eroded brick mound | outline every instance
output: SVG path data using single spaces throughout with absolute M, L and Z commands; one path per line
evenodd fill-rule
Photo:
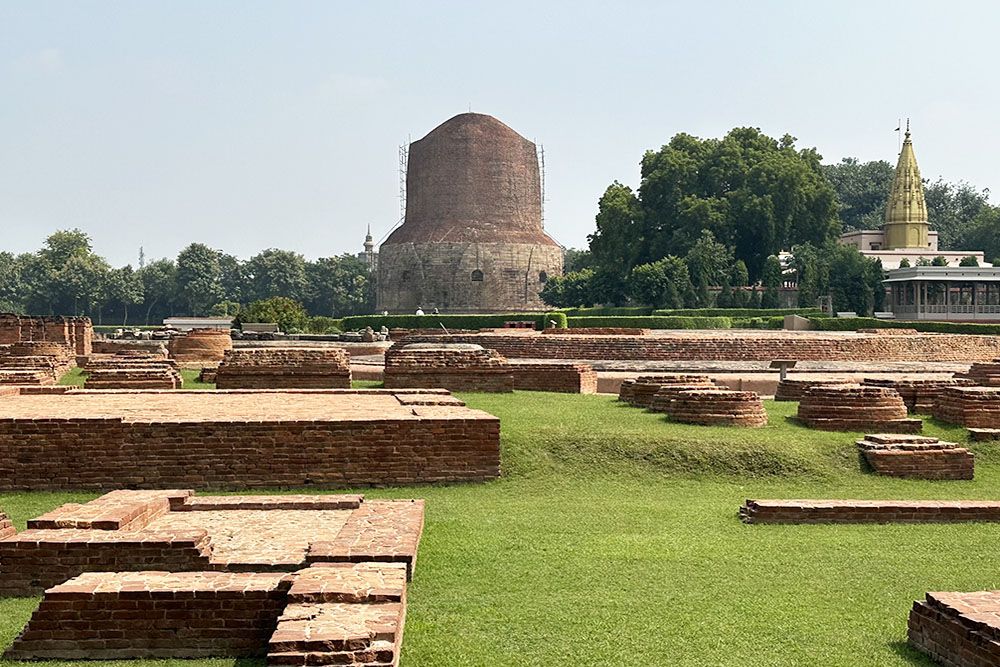
M 0 365 L 0 385 L 28 385 L 41 386 L 54 384 L 56 381 L 51 371 L 22 368 L 7 368 Z
M 927 655 L 936 662 L 949 667 L 981 667 L 998 664 L 1000 656 L 1000 591 L 983 591 L 970 593 L 950 592 L 928 592 L 923 600 L 915 601 L 911 610 L 908 623 L 908 639 L 911 646 Z
M 831 500 L 825 499 L 761 500 L 748 499 L 739 511 L 740 519 L 746 523 L 779 523 L 792 524 L 815 523 L 930 523 L 978 521 L 983 522 L 1000 522 L 1000 501 L 880 500 Z
M 960 386 L 943 389 L 932 412 L 935 418 L 951 423 L 973 428 L 1000 428 L 1000 387 Z
M 577 362 L 520 362 L 510 362 L 510 367 L 513 374 L 514 389 L 519 390 L 556 392 L 564 393 L 593 394 L 597 392 L 597 374 L 591 365 Z
M 923 413 L 930 413 L 933 409 L 942 390 L 947 387 L 956 386 L 970 386 L 974 384 L 972 380 L 965 378 L 919 379 L 897 379 L 865 378 L 862 385 L 869 386 L 884 387 L 893 389 L 899 393 L 908 410 Z
M 968 372 L 960 376 L 971 380 L 975 385 L 986 386 L 1000 387 L 1000 359 L 996 359 L 991 362 L 973 363 Z
M 450 391 L 500 392 L 511 392 L 514 388 L 513 371 L 505 358 L 494 350 L 475 345 L 426 344 L 393 345 L 385 354 L 384 386 L 388 388 L 444 388 Z
M 683 423 L 713 426 L 750 427 L 761 427 L 767 424 L 768 418 L 759 395 L 755 392 L 714 389 L 681 390 L 672 396 L 665 410 L 670 419 Z
M 787 378 L 779 381 L 774 398 L 775 401 L 800 401 L 805 391 L 815 386 L 835 384 L 843 384 L 843 380 L 817 379 L 793 379 Z
M 362 495 L 194 496 L 190 490 L 165 491 L 115 491 L 84 504 L 67 504 L 28 522 L 27 530 L 0 538 L 0 595 L 29 596 L 85 572 L 146 570 L 185 571 L 294 571 L 315 563 L 397 562 L 409 578 L 413 573 L 423 525 L 423 501 L 366 501 Z
M 222 362 L 225 352 L 233 347 L 231 336 L 229 330 L 205 329 L 194 329 L 181 336 L 177 336 L 171 339 L 168 349 L 171 357 L 179 362 L 208 362 L 213 361 Z
M 202 383 L 213 384 L 216 382 L 217 371 L 217 367 L 203 367 L 200 371 L 197 380 Z
M 176 369 L 166 365 L 155 366 L 134 366 L 103 368 L 93 369 L 88 371 L 84 386 L 88 389 L 179 389 L 182 385 L 182 377 Z
M 974 479 L 974 458 L 972 452 L 956 443 L 941 441 L 936 438 L 909 435 L 889 434 L 871 434 L 856 443 L 862 456 L 870 467 L 878 474 L 896 477 L 938 480 Z
M 707 376 L 686 374 L 643 375 L 633 380 L 629 379 L 623 381 L 619 393 L 619 400 L 626 402 L 634 406 L 650 408 L 653 404 L 655 395 L 662 389 L 674 389 L 698 387 L 710 388 L 715 386 Z
M 350 354 L 343 348 L 290 348 L 246 348 L 227 350 L 222 362 L 217 368 L 214 380 L 218 389 L 316 388 L 351 388 Z
M 875 431 L 911 433 L 920 431 L 923 423 L 918 419 L 908 419 L 906 407 L 898 393 L 892 389 L 851 384 L 817 385 L 805 391 L 799 403 L 797 416 L 800 422 L 811 428 L 835 431 Z
M 500 475 L 499 419 L 487 413 L 467 408 L 444 390 L 247 390 L 201 391 L 87 390 L 58 388 L 65 392 L 57 395 L 20 392 L 0 400 L 0 451 L 3 455 L 0 490 L 152 488 L 177 487 L 250 488 L 377 485 L 490 480 Z
M 131 350 L 125 350 L 112 354 L 93 354 L 88 357 L 82 366 L 85 373 L 95 370 L 120 368 L 138 366 L 142 367 L 157 366 L 167 366 L 173 368 L 177 367 L 176 361 L 167 357 L 165 349 L 162 354 L 154 352 L 149 353 Z

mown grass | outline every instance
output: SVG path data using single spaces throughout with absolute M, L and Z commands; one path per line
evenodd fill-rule
M 672 425 L 661 416 L 622 406 L 610 398 L 517 392 L 513 395 L 464 394 L 466 402 L 501 417 L 504 476 L 492 483 L 365 491 L 369 496 L 426 498 L 427 519 L 416 575 L 410 589 L 403 659 L 410 666 L 439 665 L 931 665 L 905 645 L 906 616 L 913 601 L 929 590 L 976 590 L 1000 587 L 1000 572 L 991 561 L 1000 525 L 836 526 L 745 526 L 736 519 L 737 506 L 747 497 L 1000 498 L 1000 447 L 977 444 L 976 481 L 935 483 L 878 478 L 860 469 L 851 434 L 813 432 L 785 421 L 795 404 L 767 404 L 772 425 L 755 431 Z M 0 503 L 22 528 L 26 519 L 63 502 L 86 500 L 94 495 L 25 493 L 0 497 Z M 36 599 L 0 600 L 0 644 L 8 643 L 30 615 Z M 925 432 L 964 441 L 963 430 L 929 422 Z M 186 665 L 231 665 L 233 660 L 180 662 Z
M 200 370 L 190 369 L 181 369 L 180 372 L 183 379 L 183 389 L 210 389 L 214 388 L 214 384 L 199 382 L 198 378 L 200 374 Z M 83 387 L 85 382 L 86 377 L 83 371 L 80 367 L 75 367 L 60 378 L 58 384 L 68 386 L 76 386 Z

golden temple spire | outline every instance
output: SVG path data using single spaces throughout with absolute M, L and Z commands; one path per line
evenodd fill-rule
M 891 193 L 886 206 L 884 230 L 886 248 L 927 248 L 929 227 L 922 181 L 913 149 L 908 118 L 906 130 L 895 173 Z

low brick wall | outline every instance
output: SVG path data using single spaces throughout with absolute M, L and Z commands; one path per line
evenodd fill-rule
M 27 341 L 46 341 L 65 345 L 72 349 L 74 356 L 85 356 L 91 354 L 93 339 L 93 327 L 90 319 L 85 317 L 43 316 L 45 317 L 23 316 L 11 314 L 0 314 L 0 345 L 12 344 Z
M 1000 429 L 984 428 L 968 428 L 969 440 L 975 442 L 987 442 L 1000 440 Z
M 918 501 L 896 500 L 828 500 L 820 499 L 798 500 L 748 500 L 739 510 L 740 519 L 747 523 L 775 523 L 794 524 L 817 523 L 907 523 L 980 522 L 1000 522 L 1000 501 L 938 501 L 932 500 Z
M 662 390 L 673 390 L 695 388 L 710 388 L 714 387 L 708 376 L 685 374 L 665 374 L 663 375 L 650 375 L 640 376 L 634 379 L 627 379 L 622 381 L 619 391 L 619 400 L 634 406 L 650 408 L 656 401 L 655 396 Z M 666 393 L 661 397 L 661 401 L 666 397 Z
M 908 619 L 907 637 L 910 645 L 925 654 L 937 663 L 951 667 L 981 667 L 998 664 L 1000 651 L 1000 591 L 984 591 L 969 593 L 947 592 L 928 592 L 923 601 L 915 600 Z
M 416 406 L 407 392 L 327 390 L 245 391 L 94 392 L 77 390 L 54 396 L 21 394 L 0 400 L 0 489 L 9 490 L 209 487 L 238 488 L 376 485 L 488 480 L 500 475 L 499 419 L 483 412 L 465 408 L 449 396 L 423 395 Z
M 675 422 L 711 426 L 742 427 L 762 427 L 767 425 L 768 418 L 759 395 L 754 392 L 735 391 L 716 389 L 695 389 L 675 392 L 665 408 L 666 415 Z
M 265 348 L 241 348 L 226 351 L 222 363 L 218 366 L 214 380 L 218 389 L 316 388 L 351 388 L 350 356 L 345 349 L 332 347 L 322 348 L 309 348 L 293 347 L 279 348 L 269 347 Z
M 543 334 L 554 335 L 626 336 L 642 336 L 651 334 L 651 329 L 639 328 L 593 327 L 580 327 L 578 328 L 547 328 L 542 331 Z
M 943 389 L 952 386 L 969 386 L 973 384 L 973 380 L 962 378 L 923 379 L 883 379 L 865 378 L 861 384 L 867 386 L 886 387 L 894 390 L 899 393 L 908 410 L 927 414 L 932 411 Z
M 95 368 L 87 371 L 84 387 L 88 389 L 177 389 L 181 387 L 183 382 L 181 375 L 176 369 L 166 365 L 147 366 L 129 365 L 124 367 L 115 367 Z
M 13 524 L 13 523 L 3 511 L 0 511 L 0 540 L 13 536 L 17 532 Z
M 877 434 L 869 435 L 856 443 L 864 460 L 877 474 L 896 477 L 937 480 L 965 480 L 974 478 L 974 456 L 969 450 L 955 443 L 941 441 L 936 438 L 904 435 Z
M 971 366 L 968 372 L 959 376 L 972 380 L 976 385 L 987 386 L 1000 386 L 1000 360 L 994 360 L 989 362 L 975 363 Z
M 934 417 L 946 422 L 974 428 L 1000 428 L 1000 387 L 948 387 L 941 392 L 933 411 Z
M 565 393 L 590 394 L 597 393 L 597 374 L 589 364 L 569 362 L 547 362 L 537 363 L 511 362 L 510 366 L 513 376 L 513 386 L 515 390 L 542 391 Z
M 447 337 L 448 342 L 476 344 L 492 349 L 509 358 L 610 360 L 717 361 L 771 361 L 777 359 L 793 359 L 801 361 L 927 361 L 977 362 L 1000 357 L 1000 336 L 941 334 L 896 335 L 890 334 L 842 334 L 803 332 L 730 331 L 722 332 L 692 331 L 651 336 L 589 336 L 576 334 L 546 335 L 540 332 L 472 334 L 460 334 Z M 414 335 L 407 338 L 407 343 L 443 341 L 443 336 Z
M 512 369 L 505 358 L 492 350 L 473 345 L 426 344 L 422 345 L 396 344 L 386 352 L 384 382 L 385 388 L 443 388 L 452 391 L 487 392 L 500 393 L 514 391 L 514 381 Z
M 818 385 L 805 391 L 799 403 L 797 417 L 800 422 L 811 428 L 834 431 L 875 431 L 895 433 L 917 433 L 923 428 L 920 419 L 908 419 L 906 406 L 897 392 L 889 388 L 863 386 L 854 384 Z
M 28 624 L 4 655 L 10 659 L 69 659 L 190 658 L 221 656 L 246 657 L 263 655 L 265 647 L 287 602 L 286 592 L 291 583 L 283 573 L 173 572 L 102 572 L 83 574 L 48 590 Z

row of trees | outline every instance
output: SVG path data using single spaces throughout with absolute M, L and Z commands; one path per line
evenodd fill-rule
M 79 229 L 53 233 L 38 252 L 19 255 L 0 253 L 0 311 L 24 312 L 36 314 L 84 314 L 98 321 L 156 323 L 171 315 L 237 315 L 240 306 L 281 296 L 301 305 L 310 316 L 340 317 L 374 310 L 374 280 L 365 261 L 349 254 L 309 261 L 298 253 L 276 249 L 265 250 L 245 261 L 197 242 L 184 248 L 175 259 L 158 259 L 135 268 L 130 265 L 116 268 L 93 250 L 90 238 Z
M 798 282 L 800 306 L 813 306 L 820 295 L 832 294 L 836 309 L 869 312 L 881 305 L 881 265 L 836 242 L 842 231 L 880 228 L 895 168 L 885 160 L 863 163 L 850 157 L 834 165 L 823 165 L 815 149 L 796 149 L 794 137 L 770 138 L 754 128 L 736 128 L 721 139 L 702 139 L 680 133 L 658 151 L 648 151 L 641 160 L 641 181 L 637 192 L 616 181 L 600 197 L 595 232 L 589 236 L 589 250 L 567 252 L 565 277 L 548 281 L 542 296 L 554 306 L 643 304 L 661 307 L 695 307 L 744 305 L 741 301 L 774 305 L 782 282 Z M 989 205 L 988 191 L 940 180 L 925 185 L 930 224 L 938 231 L 941 249 L 983 249 L 988 258 L 1000 257 L 1000 208 Z M 776 258 L 780 250 L 791 250 L 795 259 L 784 267 Z

